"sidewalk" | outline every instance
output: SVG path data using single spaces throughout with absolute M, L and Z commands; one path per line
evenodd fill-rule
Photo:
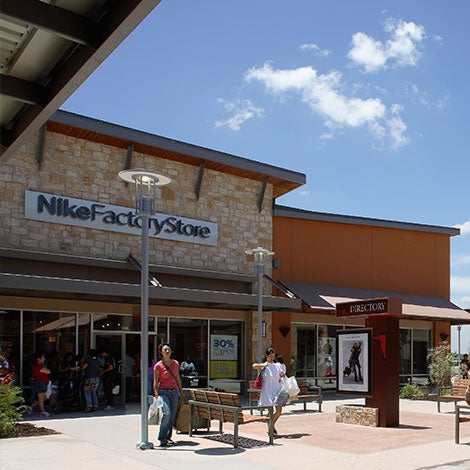
M 67 470 L 132 470 L 166 469 L 171 470 L 209 470 L 218 465 L 229 470 L 310 468 L 378 470 L 441 469 L 470 469 L 470 424 L 461 425 L 461 445 L 454 444 L 454 417 L 452 403 L 443 404 L 443 413 L 437 414 L 436 402 L 400 400 L 400 426 L 396 428 L 375 428 L 335 423 L 335 406 L 346 403 L 364 404 L 364 399 L 330 400 L 324 401 L 323 412 L 301 412 L 301 404 L 286 406 L 277 426 L 280 435 L 273 446 L 260 445 L 260 441 L 267 442 L 266 425 L 259 423 L 240 426 L 240 436 L 248 438 L 249 445 L 236 449 L 228 444 L 209 439 L 200 434 L 190 438 L 185 434 L 174 434 L 175 446 L 143 451 L 135 449 L 135 445 L 140 439 L 140 418 L 138 405 L 86 415 L 77 413 L 60 415 L 51 419 L 30 419 L 36 424 L 56 430 L 62 434 L 37 437 L 0 440 L 0 467 L 5 470 L 14 470 L 63 468 Z M 156 444 L 157 426 L 149 426 L 149 440 Z M 214 421 L 211 429 L 215 435 L 219 425 Z M 231 426 L 225 423 L 224 432 L 231 433 Z M 312 403 L 308 408 L 317 408 Z

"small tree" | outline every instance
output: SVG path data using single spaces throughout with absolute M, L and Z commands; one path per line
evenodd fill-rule
M 451 386 L 452 366 L 458 358 L 457 354 L 451 352 L 449 342 L 442 342 L 437 347 L 428 349 L 428 353 L 427 357 L 429 362 L 429 369 L 432 383 L 439 387 Z
M 16 429 L 18 423 L 27 407 L 24 404 L 24 399 L 22 395 L 21 387 L 15 386 L 13 382 L 5 383 L 0 383 L 0 437 L 6 436 L 14 430 Z

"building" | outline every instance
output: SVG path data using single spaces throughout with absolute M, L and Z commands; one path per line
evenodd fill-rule
M 120 362 L 129 352 L 137 362 L 140 351 L 140 279 L 139 264 L 141 232 L 138 219 L 133 214 L 133 189 L 119 179 L 118 172 L 130 166 L 156 169 L 172 178 L 172 184 L 161 188 L 157 206 L 158 214 L 151 219 L 150 264 L 151 272 L 149 338 L 151 359 L 156 356 L 157 345 L 164 339 L 172 341 L 179 360 L 189 355 L 197 366 L 201 384 L 217 385 L 243 392 L 252 347 L 258 297 L 253 291 L 253 263 L 245 254 L 245 250 L 257 246 L 272 246 L 272 199 L 303 184 L 306 175 L 60 111 L 48 121 L 44 139 L 38 134 L 0 169 L 0 185 L 3 196 L 0 212 L 4 221 L 0 243 L 0 301 L 2 312 L 0 323 L 0 344 L 19 371 L 22 385 L 27 385 L 29 356 L 38 351 L 67 353 L 82 356 L 91 348 L 106 346 Z M 267 311 L 300 308 L 300 300 L 273 295 L 266 284 L 263 306 Z M 120 368 L 123 391 L 126 371 Z M 42 148 L 39 165 L 37 152 L 39 140 Z
M 273 248 L 279 261 L 272 274 L 276 280 L 302 300 L 302 310 L 294 312 L 273 312 L 273 342 L 283 355 L 287 356 L 298 375 L 324 377 L 330 363 L 336 364 L 335 338 L 337 329 L 365 326 L 365 318 L 345 319 L 335 318 L 336 303 L 365 299 L 390 297 L 402 299 L 403 305 L 400 321 L 401 383 L 427 379 L 427 351 L 442 341 L 450 341 L 450 325 L 468 323 L 470 317 L 467 312 L 450 302 L 450 239 L 459 234 L 459 229 L 314 212 L 280 206 L 276 206 L 274 212 L 274 231 Z M 326 387 L 331 386 L 331 379 L 319 380 Z
M 469 323 L 470 315 L 449 302 L 449 264 L 450 238 L 460 233 L 456 229 L 317 213 L 274 205 L 276 198 L 306 183 L 304 174 L 58 110 L 48 121 L 45 132 L 38 132 L 0 168 L 2 232 L 0 239 L 0 346 L 19 376 L 21 386 L 28 387 L 29 359 L 34 352 L 85 354 L 88 349 L 106 347 L 119 362 L 120 400 L 125 400 L 126 356 L 130 355 L 138 365 L 140 350 L 140 224 L 133 212 L 133 189 L 117 177 L 119 171 L 130 167 L 156 169 L 172 178 L 172 183 L 160 189 L 155 217 L 151 218 L 150 259 L 149 351 L 154 359 L 158 343 L 169 339 L 180 362 L 189 355 L 198 369 L 197 386 L 208 385 L 242 393 L 253 373 L 250 366 L 256 354 L 258 296 L 252 262 L 244 252 L 259 245 L 276 252 L 263 288 L 263 348 L 272 344 L 285 356 L 289 371 L 333 387 L 326 370 L 334 363 L 335 329 L 363 325 L 363 319 L 340 321 L 333 314 L 336 301 L 384 296 L 403 298 L 402 339 L 403 379 L 426 374 L 425 349 L 448 336 L 451 323 Z

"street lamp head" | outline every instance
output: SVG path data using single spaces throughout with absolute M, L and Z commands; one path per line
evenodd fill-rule
M 166 185 L 170 183 L 171 179 L 164 175 L 151 170 L 143 169 L 131 169 L 120 171 L 118 175 L 121 179 L 129 183 L 134 183 L 135 187 L 135 205 L 137 214 L 150 216 L 155 213 L 156 187 Z
M 269 256 L 275 255 L 274 254 L 274 252 L 273 252 L 261 247 L 256 247 L 258 248 L 249 249 L 245 251 L 245 254 L 254 256 L 254 262 L 255 266 L 263 265 L 264 266 Z

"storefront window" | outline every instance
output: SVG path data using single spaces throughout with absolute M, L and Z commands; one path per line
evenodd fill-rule
M 75 340 L 76 314 L 72 313 L 40 312 L 32 311 L 25 311 L 23 314 L 24 330 L 23 343 L 23 385 L 29 384 L 32 357 L 36 353 L 45 353 L 47 364 L 54 375 L 57 371 L 59 364 L 60 357 L 68 352 L 75 353 Z
M 20 311 L 0 310 L 0 379 L 8 373 L 12 373 L 17 383 L 19 383 L 18 379 L 20 375 Z
M 412 367 L 411 366 L 411 329 L 400 329 L 400 374 L 404 376 L 411 374 Z
M 316 333 L 316 326 L 302 325 L 293 325 L 292 336 L 290 365 L 292 374 L 298 377 L 315 377 L 316 373 L 316 346 L 317 342 Z
M 413 375 L 427 375 L 428 371 L 427 352 L 430 346 L 431 342 L 431 332 L 428 330 L 418 330 L 414 329 L 413 332 Z
M 141 328 L 141 319 L 140 314 L 131 316 L 129 315 L 100 315 L 94 314 L 93 330 L 97 331 L 131 331 L 140 332 Z M 153 316 L 149 316 L 148 331 L 151 332 L 155 331 L 155 319 Z
M 173 357 L 178 360 L 181 365 L 184 362 L 193 365 L 186 368 L 180 371 L 184 388 L 195 387 L 207 387 L 207 343 L 208 321 L 201 319 L 170 318 L 170 342 L 174 347 Z
M 400 359 L 401 363 L 400 372 L 400 383 L 406 383 L 427 381 L 428 375 L 428 369 L 427 354 L 428 350 L 431 346 L 431 331 L 418 329 L 400 329 Z
M 336 377 L 336 331 L 342 327 L 335 325 L 318 325 L 318 361 L 317 376 L 322 380 L 318 380 L 319 384 L 327 388 L 332 388 L 336 386 L 335 375 Z
M 90 314 L 79 314 L 78 331 L 77 346 L 78 344 L 77 353 L 77 358 L 80 359 L 84 357 L 91 347 L 91 325 Z
M 211 320 L 210 325 L 209 368 L 209 384 L 216 388 L 222 389 L 228 392 L 243 393 L 244 355 L 245 346 L 244 341 L 244 324 L 240 321 Z

